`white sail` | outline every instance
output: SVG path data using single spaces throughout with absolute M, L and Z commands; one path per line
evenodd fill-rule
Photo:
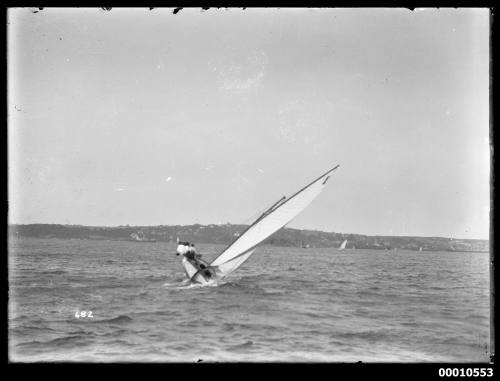
M 228 261 L 218 266 L 217 265 L 218 273 L 219 271 L 221 276 L 225 276 L 237 269 L 240 266 L 251 256 L 255 249 L 252 249 L 247 252 Z
M 345 249 L 347 244 L 347 240 L 344 240 L 341 245 L 340 244 L 339 250 L 341 250 Z
M 261 216 L 242 234 L 213 261 L 209 266 L 217 266 L 220 274 L 224 276 L 235 270 L 252 254 L 256 246 L 277 231 L 287 224 L 311 203 L 320 193 L 323 189 L 328 178 L 328 174 L 339 166 L 336 166 L 295 194 L 284 201 L 280 200 L 276 205 Z

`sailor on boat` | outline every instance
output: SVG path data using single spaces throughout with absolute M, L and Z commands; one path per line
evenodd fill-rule
M 176 254 L 177 256 L 182 255 L 186 255 L 188 251 L 189 245 L 189 243 L 187 242 L 179 241 L 178 244 Z
M 178 241 L 177 251 L 176 255 L 182 255 L 189 260 L 198 268 L 202 270 L 206 268 L 205 264 L 201 262 L 202 255 L 196 253 L 196 249 L 194 244 L 186 241 Z
M 189 242 L 188 253 L 191 258 L 192 259 L 196 259 L 200 257 L 202 256 L 198 254 L 196 254 L 196 249 L 194 244 Z
M 189 259 L 194 261 L 202 256 L 196 253 L 195 245 L 186 241 L 180 241 L 179 243 L 178 241 L 177 251 L 176 255 L 183 255 Z

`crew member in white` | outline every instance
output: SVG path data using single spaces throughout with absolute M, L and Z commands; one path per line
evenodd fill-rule
M 186 255 L 188 252 L 189 247 L 189 243 L 187 242 L 179 241 L 178 243 L 176 255 Z
M 188 259 L 192 260 L 196 260 L 201 258 L 201 254 L 196 254 L 196 249 L 194 244 L 188 242 L 180 241 L 178 243 L 176 256 L 177 255 L 183 255 L 187 257 Z

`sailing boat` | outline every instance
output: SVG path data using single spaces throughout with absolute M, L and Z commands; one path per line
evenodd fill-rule
M 347 240 L 344 240 L 340 246 L 338 250 L 343 250 L 345 249 L 347 244 Z
M 329 178 L 330 173 L 337 169 L 339 164 L 310 183 L 288 198 L 285 195 L 262 214 L 209 264 L 201 260 L 199 266 L 183 256 L 182 263 L 187 276 L 193 282 L 204 284 L 208 283 L 215 279 L 220 279 L 230 274 L 242 265 L 253 253 L 259 244 L 290 222 L 316 198 L 320 194 Z

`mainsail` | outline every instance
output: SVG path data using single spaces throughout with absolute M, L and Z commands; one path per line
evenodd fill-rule
M 344 240 L 341 245 L 340 244 L 339 250 L 343 250 L 345 249 L 347 244 L 347 240 Z
M 215 267 L 220 276 L 225 276 L 238 268 L 245 261 L 249 258 L 254 251 L 256 246 L 277 231 L 287 224 L 311 203 L 322 191 L 329 177 L 330 173 L 339 167 L 339 164 L 303 188 L 289 198 L 284 197 L 281 199 L 259 217 L 231 244 L 209 265 Z

